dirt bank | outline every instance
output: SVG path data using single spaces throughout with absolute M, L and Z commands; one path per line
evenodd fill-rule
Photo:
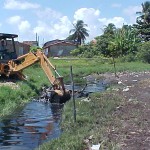
M 105 80 L 105 82 L 109 82 L 114 84 L 112 90 L 118 94 L 122 97 L 122 104 L 118 107 L 116 109 L 112 117 L 114 118 L 114 122 L 110 125 L 108 133 L 108 136 L 109 140 L 116 142 L 122 150 L 146 150 L 150 149 L 150 72 L 146 71 L 148 72 L 131 73 L 127 72 L 122 73 L 118 73 L 119 78 L 115 78 L 113 74 L 108 73 L 104 74 Z

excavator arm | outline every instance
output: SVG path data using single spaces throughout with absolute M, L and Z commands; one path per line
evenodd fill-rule
M 24 79 L 25 77 L 23 73 L 22 72 L 25 68 L 29 67 L 34 64 L 39 62 L 41 67 L 45 73 L 50 82 L 52 86 L 54 91 L 59 95 L 63 97 L 63 96 L 67 94 L 65 93 L 69 94 L 68 91 L 65 90 L 65 87 L 63 81 L 63 77 L 61 77 L 55 68 L 45 55 L 41 50 L 37 50 L 36 54 L 31 52 L 21 56 L 14 60 L 10 60 L 8 63 L 9 64 L 4 64 L 4 67 L 1 63 L 1 74 L 4 74 L 9 77 L 11 75 L 16 74 L 19 78 Z M 53 74 L 54 71 L 57 77 L 56 78 Z
M 10 74 L 14 74 L 15 73 L 20 72 L 26 68 L 38 62 L 39 62 L 41 67 L 47 76 L 51 84 L 53 85 L 56 79 L 55 78 L 51 70 L 51 69 L 55 71 L 59 77 L 60 77 L 60 76 L 53 65 L 50 62 L 47 57 L 46 57 L 44 53 L 43 53 L 39 50 L 35 53 L 33 53 L 31 52 L 22 56 L 18 57 L 15 61 L 12 60 L 8 63 L 10 63 L 9 66 L 11 66 L 10 69 Z M 14 62 L 18 62 L 20 61 L 21 63 L 19 64 L 15 64 L 14 66 Z M 20 77 L 22 78 L 21 75 Z

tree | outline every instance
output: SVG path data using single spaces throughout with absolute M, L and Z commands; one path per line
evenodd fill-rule
M 116 69 L 115 58 L 119 57 L 121 54 L 121 56 L 126 55 L 130 53 L 135 53 L 136 49 L 136 45 L 138 42 L 138 40 L 135 33 L 134 29 L 131 27 L 133 26 L 123 25 L 123 27 L 119 29 L 116 29 L 114 32 L 114 37 L 110 42 L 109 40 L 108 47 L 107 51 L 109 52 L 108 55 L 110 57 L 112 57 L 115 71 L 115 76 L 117 76 L 116 71 Z
M 113 23 L 109 23 L 107 27 L 106 25 L 104 29 L 104 34 L 106 34 L 113 35 L 115 30 L 116 30 L 116 28 L 114 24 Z
M 137 12 L 138 15 L 139 13 L 139 15 L 136 20 L 137 25 L 136 23 L 134 26 L 138 29 L 138 33 L 144 41 L 149 41 L 150 39 L 150 1 L 146 1 L 145 3 L 142 3 L 142 12 Z
M 70 39 L 75 41 L 80 45 L 85 42 L 87 36 L 88 37 L 89 36 L 88 31 L 85 27 L 87 27 L 87 24 L 83 24 L 85 23 L 81 20 L 78 20 L 76 24 L 73 24 L 74 28 L 70 30 L 70 34 L 73 33 L 73 34 L 69 36 L 69 40 Z
M 139 50 L 138 55 L 136 56 L 140 57 L 138 58 L 144 62 L 149 63 L 150 63 L 150 41 L 146 42 L 144 42 L 140 44 L 138 48 Z
M 96 47 L 97 51 L 105 56 L 109 56 L 109 52 L 108 47 L 110 40 L 111 42 L 114 37 L 114 33 L 116 29 L 115 25 L 113 23 L 109 23 L 108 25 L 103 28 L 105 29 L 102 29 L 104 33 L 100 36 L 95 37 L 96 41 L 97 41 L 96 43 Z

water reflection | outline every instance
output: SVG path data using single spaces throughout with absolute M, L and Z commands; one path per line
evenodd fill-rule
M 30 102 L 30 103 L 26 105 L 21 113 L 17 114 L 11 118 L 10 119 L 6 119 L 1 122 L 0 123 L 0 149 L 15 149 L 13 150 L 20 149 L 20 150 L 25 149 L 31 150 L 33 149 L 44 142 L 53 138 L 55 138 L 59 136 L 61 132 L 59 125 L 61 116 L 62 106 L 64 105 L 52 105 L 47 103 L 37 102 Z

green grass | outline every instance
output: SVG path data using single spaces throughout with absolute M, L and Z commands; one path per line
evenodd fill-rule
M 18 87 L 14 89 L 12 89 L 12 86 L 0 86 L 0 117 L 1 119 L 7 115 L 11 114 L 16 108 L 21 107 L 26 103 L 32 99 L 33 98 L 38 96 L 40 90 L 42 85 L 48 85 L 50 84 L 46 76 L 42 70 L 37 66 L 33 66 L 29 68 L 25 70 L 24 69 L 24 74 L 27 75 L 27 80 L 23 81 L 18 80 L 17 79 L 16 84 Z
M 83 79 L 84 76 L 95 73 L 101 74 L 107 72 L 112 72 L 113 74 L 114 70 L 113 65 L 110 60 L 105 60 L 105 64 L 104 62 L 103 64 L 101 59 L 96 59 L 97 58 L 93 59 L 80 59 L 76 60 L 72 59 L 65 60 L 57 59 L 51 59 L 52 63 L 56 65 L 56 67 L 61 74 L 65 77 L 65 82 L 69 82 L 70 80 L 70 68 L 71 64 L 73 66 L 73 70 L 74 78 L 75 82 L 84 82 Z M 123 63 L 117 62 L 119 63 L 116 63 L 117 72 L 129 71 L 131 72 L 136 71 L 134 72 L 150 70 L 150 65 L 145 63 L 139 62 L 127 62 Z

